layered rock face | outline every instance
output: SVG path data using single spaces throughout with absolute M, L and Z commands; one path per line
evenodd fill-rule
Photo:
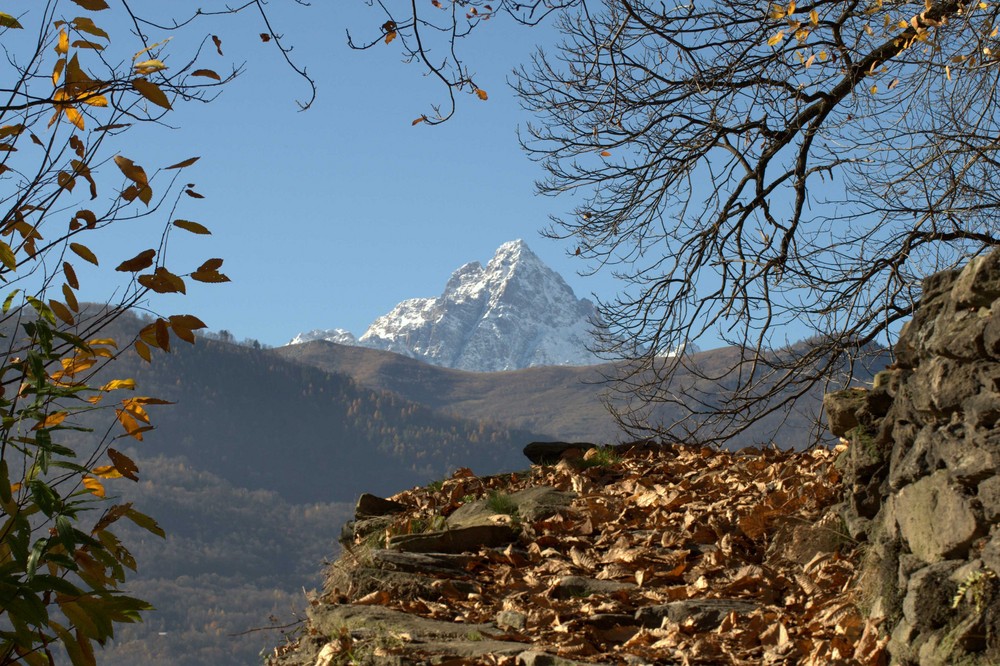
M 846 500 L 842 512 L 852 537 L 870 542 L 870 558 L 860 586 L 869 597 L 872 615 L 885 618 L 893 664 L 1000 664 L 1000 474 L 1000 252 L 974 260 L 962 270 L 939 273 L 924 281 L 922 300 L 912 320 L 904 326 L 895 350 L 897 359 L 894 368 L 878 374 L 873 390 L 848 390 L 828 395 L 825 401 L 833 433 L 852 441 L 844 459 Z

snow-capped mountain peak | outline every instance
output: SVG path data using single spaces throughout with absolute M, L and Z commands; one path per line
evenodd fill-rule
M 333 329 L 317 329 L 296 335 L 288 344 L 300 344 L 316 340 L 325 340 L 339 344 L 346 345 L 357 345 L 357 340 L 351 332 L 341 328 L 335 328 Z
M 565 281 L 541 261 L 521 239 L 502 244 L 484 268 L 479 262 L 466 263 L 453 273 L 441 295 L 435 298 L 416 298 L 401 302 L 390 312 L 376 319 L 358 340 L 357 344 L 396 352 L 442 366 L 475 371 L 509 370 L 540 365 L 584 365 L 600 362 L 587 348 L 590 338 L 591 321 L 597 316 L 594 305 L 586 299 L 578 299 Z M 312 337 L 313 333 L 296 336 L 295 341 Z

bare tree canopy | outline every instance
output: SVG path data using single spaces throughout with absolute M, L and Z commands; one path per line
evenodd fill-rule
M 624 281 L 621 296 L 600 306 L 607 325 L 600 344 L 611 356 L 631 360 L 619 386 L 630 396 L 620 414 L 625 425 L 642 427 L 650 404 L 671 403 L 687 415 L 663 426 L 674 436 L 721 439 L 737 433 L 758 418 L 793 408 L 794 401 L 894 332 L 919 298 L 919 279 L 997 245 L 998 53 L 996 3 L 831 0 L 787 5 L 755 0 L 656 0 L 582 0 L 559 6 L 555 20 L 562 40 L 516 72 L 516 88 L 536 120 L 521 137 L 527 150 L 548 172 L 541 193 L 575 196 L 573 212 L 554 221 L 547 233 L 572 240 L 576 251 L 598 269 L 611 270 Z M 723 339 L 746 350 L 732 372 L 700 373 L 725 385 L 725 396 L 673 394 L 669 377 L 692 360 L 688 354 L 667 354 L 705 336 Z M 808 345 L 789 347 L 786 335 L 812 336 Z

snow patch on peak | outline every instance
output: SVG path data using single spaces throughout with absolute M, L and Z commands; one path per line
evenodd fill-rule
M 351 332 L 341 328 L 336 328 L 332 329 L 317 329 L 296 335 L 287 345 L 300 344 L 317 340 L 324 340 L 343 345 L 357 346 L 357 340 Z

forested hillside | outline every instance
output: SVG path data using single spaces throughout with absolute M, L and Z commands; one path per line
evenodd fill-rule
M 393 353 L 320 341 L 275 348 L 275 354 L 336 373 L 345 373 L 367 388 L 388 391 L 445 413 L 496 422 L 542 432 L 554 439 L 611 443 L 629 440 L 604 404 L 617 399 L 607 378 L 621 374 L 614 365 L 543 367 L 496 373 L 475 373 L 434 366 Z M 689 430 L 697 435 L 704 420 L 688 413 L 697 410 L 708 412 L 724 404 L 741 379 L 739 375 L 740 351 L 736 346 L 699 352 L 691 357 L 689 365 L 679 369 L 662 388 L 672 401 L 650 406 L 647 414 L 651 423 L 671 424 L 687 417 Z M 730 448 L 774 444 L 782 448 L 800 449 L 812 442 L 815 435 L 829 436 L 817 427 L 824 386 L 816 386 L 806 391 L 789 414 L 780 410 L 762 418 L 730 443 Z M 888 362 L 887 355 L 873 355 L 867 367 L 854 367 L 854 383 L 865 381 Z M 776 380 L 772 377 L 762 377 L 758 390 L 764 391 Z M 711 428 L 703 427 L 699 434 L 709 437 Z M 798 389 L 786 389 L 785 394 L 790 398 Z
M 441 414 L 391 393 L 361 387 L 348 377 L 288 361 L 266 350 L 200 338 L 194 346 L 179 347 L 147 364 L 129 351 L 113 365 L 112 376 L 134 378 L 141 393 L 176 402 L 171 406 L 150 409 L 155 428 L 138 447 L 147 454 L 182 456 L 196 469 L 211 472 L 241 488 L 274 490 L 291 502 L 352 501 L 360 492 L 391 492 L 442 477 L 452 469 L 466 465 L 485 471 L 505 471 L 524 465 L 521 448 L 537 435 L 481 420 L 468 420 Z M 123 339 L 139 325 L 134 318 L 122 317 L 113 333 Z
M 340 525 L 352 514 L 352 503 L 293 504 L 274 492 L 239 488 L 210 473 L 201 471 L 176 458 L 148 457 L 130 449 L 140 466 L 143 479 L 137 484 L 120 479 L 113 488 L 124 491 L 123 497 L 155 516 L 168 535 L 162 540 L 139 529 L 122 525 L 120 535 L 140 565 L 129 582 L 129 590 L 157 607 L 141 624 L 122 626 L 99 660 L 107 666 L 132 666 L 136 664 L 223 665 L 241 666 L 256 663 L 259 650 L 278 635 L 274 631 L 239 633 L 273 624 L 270 616 L 283 625 L 294 621 L 302 608 L 302 590 L 318 586 L 320 563 L 333 556 Z

